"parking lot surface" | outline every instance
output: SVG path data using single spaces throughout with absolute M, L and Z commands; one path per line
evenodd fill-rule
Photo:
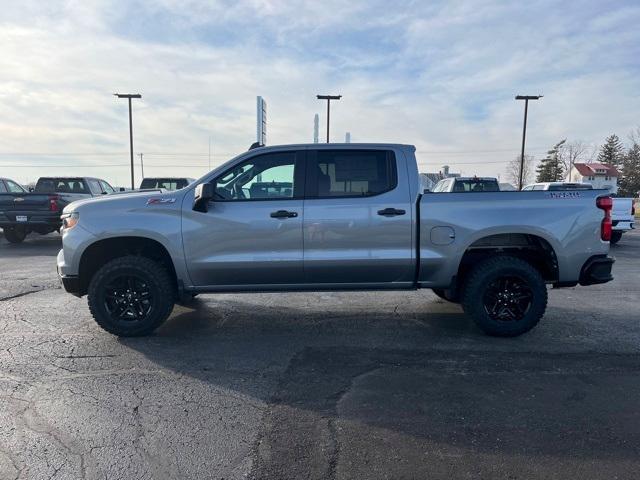
M 634 231 L 613 248 L 615 281 L 603 285 L 550 291 L 548 312 L 536 330 L 516 339 L 485 337 L 457 306 L 439 299 L 429 291 L 404 292 L 213 295 L 198 297 L 189 308 L 177 306 L 168 322 L 149 338 L 120 339 L 103 332 L 90 317 L 86 302 L 61 291 L 54 266 L 61 239 L 56 235 L 32 236 L 22 245 L 9 245 L 0 235 L 0 479 L 55 479 L 247 478 L 256 479 L 349 478 L 626 479 L 640 476 L 640 234 Z

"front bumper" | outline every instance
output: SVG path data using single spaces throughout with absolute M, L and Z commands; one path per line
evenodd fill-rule
M 59 275 L 62 284 L 64 289 L 69 293 L 78 297 L 82 296 L 80 289 L 80 281 L 79 277 L 75 276 L 67 276 Z
M 605 255 L 598 255 L 588 259 L 583 266 L 581 271 L 579 283 L 584 286 L 589 285 L 605 283 L 614 280 L 611 271 L 615 258 Z
M 60 250 L 57 257 L 57 270 L 58 276 L 64 288 L 67 292 L 79 297 L 82 295 L 79 276 L 73 274 L 67 273 L 69 269 L 65 262 L 64 254 L 64 250 Z

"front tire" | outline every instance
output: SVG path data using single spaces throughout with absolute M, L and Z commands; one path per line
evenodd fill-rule
M 516 257 L 503 256 L 488 259 L 482 262 L 472 270 L 466 280 L 462 302 L 463 309 L 487 335 L 510 337 L 521 335 L 535 327 L 545 312 L 547 303 L 547 289 L 540 272 L 528 263 Z
M 172 312 L 176 297 L 175 286 L 165 268 L 149 258 L 137 256 L 125 256 L 108 262 L 96 272 L 90 282 L 88 290 L 88 300 L 89 308 L 96 322 L 105 330 L 117 336 L 126 337 L 142 336 L 150 334 L 164 322 Z
M 612 231 L 611 233 L 610 244 L 612 245 L 616 244 L 621 240 L 623 233 L 622 231 Z
M 14 226 L 16 227 L 4 228 L 4 235 L 8 242 L 15 244 L 21 243 L 25 240 L 27 233 L 25 228 L 20 226 Z

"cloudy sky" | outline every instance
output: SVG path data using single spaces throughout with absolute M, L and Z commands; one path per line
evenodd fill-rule
M 322 126 L 325 120 L 324 105 L 314 98 L 317 93 L 343 94 L 343 99 L 332 108 L 332 141 L 342 141 L 348 130 L 354 142 L 385 141 L 416 144 L 421 171 L 437 171 L 444 163 L 465 174 L 504 175 L 506 163 L 518 154 L 521 138 L 523 104 L 512 99 L 515 94 L 544 94 L 544 99 L 530 105 L 528 152 L 541 158 L 545 150 L 564 137 L 596 145 L 614 131 L 623 138 L 640 123 L 640 9 L 638 1 L 424 1 L 215 1 L 19 1 L 0 9 L 0 175 L 26 182 L 47 174 L 96 175 L 122 186 L 128 183 L 128 125 L 126 101 L 114 99 L 112 92 L 141 92 L 143 99 L 134 103 L 134 151 L 144 153 L 146 175 L 202 175 L 207 171 L 209 138 L 212 142 L 212 167 L 246 149 L 255 138 L 255 97 L 262 94 L 268 102 L 268 144 L 312 142 L 313 116 L 319 112 Z

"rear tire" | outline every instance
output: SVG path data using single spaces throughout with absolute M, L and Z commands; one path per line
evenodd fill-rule
M 527 262 L 515 257 L 503 256 L 488 259 L 477 265 L 468 275 L 463 292 L 462 305 L 464 310 L 487 335 L 509 337 L 521 335 L 535 327 L 545 313 L 547 302 L 547 288 L 540 272 Z
M 88 302 L 90 311 L 98 325 L 112 334 L 123 337 L 145 336 L 151 333 L 165 321 L 171 313 L 175 302 L 176 294 L 174 283 L 165 268 L 149 258 L 137 256 L 126 256 L 112 260 L 99 269 L 91 279 L 88 290 Z
M 611 233 L 610 244 L 612 245 L 616 244 L 621 240 L 623 233 L 622 231 L 612 231 Z
M 432 290 L 435 294 L 435 295 L 444 300 L 448 301 L 452 303 L 460 303 L 460 300 L 459 295 L 453 294 L 451 290 L 449 289 L 432 289 Z
M 21 243 L 25 240 L 27 233 L 24 227 L 18 226 L 14 226 L 16 227 L 4 228 L 4 235 L 8 242 L 15 244 Z

